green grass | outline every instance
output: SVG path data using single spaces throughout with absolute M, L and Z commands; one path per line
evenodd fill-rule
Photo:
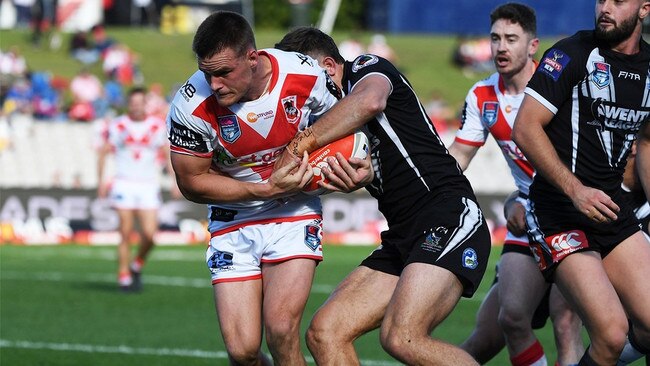
M 451 56 L 455 43 L 455 38 L 450 36 L 412 35 L 387 35 L 388 43 L 393 47 L 398 57 L 396 63 L 410 81 L 423 102 L 427 101 L 434 92 L 444 97 L 451 106 L 458 110 L 462 106 L 466 93 L 473 84 L 488 74 L 478 74 L 471 78 L 464 76 L 462 72 L 451 64 Z M 107 32 L 111 37 L 127 45 L 139 55 L 139 64 L 147 85 L 156 82 L 161 83 L 167 91 L 175 84 L 184 82 L 197 68 L 191 49 L 192 35 L 164 35 L 152 29 L 109 28 Z M 12 46 L 18 46 L 33 70 L 50 70 L 53 74 L 71 79 L 82 66 L 68 55 L 69 34 L 62 34 L 62 47 L 56 51 L 48 48 L 46 42 L 40 47 L 35 47 L 29 42 L 31 34 L 27 31 L 3 30 L 0 34 L 0 48 L 5 50 Z M 256 29 L 257 46 L 261 48 L 271 47 L 284 36 L 285 30 Z M 346 33 L 335 32 L 332 37 L 339 42 L 350 36 Z M 369 43 L 370 33 L 354 34 L 365 44 Z M 91 69 L 96 75 L 101 76 L 101 64 L 97 64 Z M 543 42 L 546 48 L 550 45 L 551 39 Z
M 157 247 L 145 269 L 145 289 L 142 293 L 126 295 L 117 291 L 115 281 L 115 247 L 59 246 L 5 246 L 0 247 L 0 364 L 5 365 L 205 365 L 226 365 L 225 352 L 214 311 L 208 272 L 205 267 L 203 246 Z M 303 320 L 303 332 L 309 320 L 339 281 L 357 265 L 370 251 L 371 247 L 347 247 L 325 246 L 326 260 L 318 267 L 313 290 Z M 473 299 L 463 299 L 448 319 L 434 332 L 435 336 L 457 345 L 469 335 L 474 325 L 476 311 L 492 280 L 494 263 L 500 251 L 496 248 L 492 253 L 488 272 L 478 292 Z M 388 365 L 396 363 L 380 348 L 377 331 L 359 338 L 356 345 L 360 359 Z M 548 322 L 545 328 L 537 332 L 551 362 L 555 361 L 555 351 L 550 326 Z M 488 365 L 508 365 L 507 352 L 503 351 Z

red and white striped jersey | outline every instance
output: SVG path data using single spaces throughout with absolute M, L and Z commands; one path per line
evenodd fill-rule
M 115 178 L 133 181 L 147 181 L 158 182 L 159 175 L 165 158 L 161 153 L 163 147 L 168 144 L 166 137 L 165 121 L 155 116 L 148 116 L 144 121 L 134 121 L 127 115 L 122 115 L 108 122 L 102 132 L 103 141 L 110 144 L 115 155 Z
M 195 72 L 174 96 L 167 119 L 168 136 L 172 152 L 212 159 L 212 165 L 221 172 L 239 181 L 262 183 L 268 180 L 273 170 L 273 164 L 285 147 L 299 131 L 303 130 L 336 103 L 337 99 L 328 89 L 329 78 L 315 60 L 301 54 L 273 49 L 259 50 L 262 57 L 268 56 L 273 67 L 268 92 L 256 100 L 234 104 L 228 108 L 219 106 L 202 71 Z M 234 220 L 228 219 L 227 227 L 243 220 L 267 219 L 262 213 L 276 212 L 269 216 L 277 215 L 277 200 L 262 201 L 258 200 L 228 204 L 210 205 L 213 212 L 238 212 Z M 301 209 L 288 215 L 294 217 L 311 212 L 320 214 L 320 205 L 317 198 L 296 196 L 308 210 Z M 221 229 L 224 225 L 212 223 L 220 220 L 211 220 L 210 231 Z
M 480 147 L 486 142 L 488 134 L 491 133 L 500 147 L 510 169 L 516 185 L 520 192 L 527 195 L 532 179 L 534 169 L 511 138 L 512 128 L 524 94 L 510 95 L 504 94 L 504 87 L 502 79 L 498 73 L 494 73 L 489 77 L 475 84 L 468 93 L 462 115 L 462 127 L 456 132 L 455 142 Z

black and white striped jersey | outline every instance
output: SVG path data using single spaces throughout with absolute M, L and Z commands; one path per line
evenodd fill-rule
M 357 83 L 369 75 L 378 75 L 387 79 L 393 86 L 384 111 L 366 124 L 371 146 L 371 152 L 375 173 L 375 180 L 365 188 L 378 200 L 379 208 L 390 224 L 408 220 L 434 197 L 453 194 L 475 199 L 470 184 L 461 171 L 455 159 L 449 154 L 408 81 L 391 63 L 380 57 L 368 54 L 359 56 L 352 62 L 345 62 L 342 85 L 347 94 L 352 91 Z
M 525 92 L 556 114 L 545 129 L 561 160 L 585 185 L 603 190 L 610 195 L 621 187 L 622 176 L 631 147 L 641 126 L 650 117 L 650 46 L 641 39 L 639 53 L 632 55 L 621 54 L 599 44 L 592 31 L 581 31 L 558 42 L 546 52 Z M 542 176 L 537 174 L 530 189 L 532 199 L 538 202 L 542 196 L 544 201 L 569 201 L 568 197 L 564 196 Z M 525 118 L 521 118 L 518 123 L 526 123 Z

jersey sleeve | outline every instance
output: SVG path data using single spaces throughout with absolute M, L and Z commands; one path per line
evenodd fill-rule
M 335 89 L 332 89 L 332 84 L 338 89 L 327 73 L 324 71 L 319 73 L 311 94 L 310 101 L 311 117 L 309 123 L 310 125 L 315 121 L 338 101 L 336 94 Z
M 170 143 L 170 147 L 173 152 L 206 158 L 210 158 L 214 149 L 213 142 L 216 137 L 216 132 L 212 129 L 208 123 L 184 111 L 183 106 L 175 102 L 172 102 L 166 121 L 167 133 L 167 137 Z
M 478 147 L 483 146 L 487 138 L 489 131 L 481 121 L 481 113 L 478 104 L 478 99 L 475 93 L 475 87 L 473 87 L 467 94 L 461 116 L 461 128 L 456 131 L 455 142 Z
M 353 89 L 356 84 L 364 78 L 370 75 L 378 75 L 384 77 L 390 82 L 391 88 L 391 93 L 401 77 L 401 75 L 392 63 L 378 56 L 370 54 L 365 54 L 357 57 L 352 63 L 349 78 Z
M 559 108 L 565 101 L 571 97 L 573 87 L 584 77 L 584 64 L 580 52 L 581 47 L 577 43 L 577 35 L 573 37 L 560 41 L 544 53 L 544 55 L 536 71 L 528 84 L 525 92 L 542 104 L 554 114 L 556 114 Z

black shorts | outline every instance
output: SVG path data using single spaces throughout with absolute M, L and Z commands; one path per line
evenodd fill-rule
M 491 247 L 490 234 L 482 212 L 475 201 L 461 196 L 448 196 L 434 199 L 423 209 L 408 216 L 408 219 L 382 233 L 382 243 L 361 265 L 386 273 L 399 276 L 406 265 L 413 263 L 427 263 L 449 270 L 459 278 L 464 287 L 463 297 L 471 297 L 478 287 L 486 269 Z
M 641 229 L 640 224 L 632 209 L 622 200 L 622 196 L 618 193 L 610 196 L 621 209 L 617 216 L 617 220 L 609 223 L 597 223 L 578 211 L 570 202 L 562 204 L 536 203 L 529 199 L 526 217 L 531 248 L 542 273 L 547 281 L 552 281 L 555 269 L 559 263 L 569 254 L 582 251 L 597 251 L 604 258 L 620 243 Z

